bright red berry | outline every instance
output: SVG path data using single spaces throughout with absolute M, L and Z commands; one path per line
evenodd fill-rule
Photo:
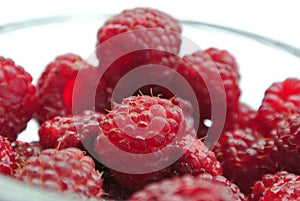
M 125 10 L 119 14 L 114 16 L 110 19 L 98 30 L 97 39 L 97 46 L 104 44 L 104 46 L 97 49 L 97 55 L 100 62 L 100 67 L 107 67 L 108 63 L 112 58 L 116 59 L 113 64 L 112 64 L 104 75 L 110 86 L 114 87 L 121 77 L 132 69 L 141 65 L 152 63 L 170 66 L 175 65 L 176 59 L 176 55 L 179 51 L 181 41 L 180 37 L 181 29 L 179 22 L 167 14 L 157 10 L 149 8 L 133 8 L 135 9 Z M 114 36 L 120 35 L 119 40 L 115 41 Z M 123 34 L 127 31 L 127 35 Z M 104 42 L 108 42 L 106 46 Z
M 217 160 L 215 154 L 206 147 L 203 142 L 189 135 L 187 135 L 178 142 L 178 146 L 182 149 L 183 154 L 171 167 L 173 172 L 177 175 L 181 175 L 190 174 L 196 176 L 202 173 L 209 173 L 214 176 L 222 174 L 222 169 L 221 164 Z
M 123 100 L 121 104 L 116 104 L 113 108 L 100 123 L 102 134 L 96 141 L 99 141 L 103 135 L 109 139 L 115 146 L 125 151 L 132 153 L 142 153 L 144 154 L 154 152 L 172 142 L 176 135 L 183 131 L 185 128 L 185 119 L 181 108 L 173 104 L 170 100 L 147 96 L 132 96 Z M 95 147 L 100 149 L 98 150 L 101 151 L 101 147 Z
M 287 116 L 294 113 L 299 113 L 300 109 L 300 80 L 295 78 L 290 78 L 280 82 L 276 82 L 271 85 L 266 91 L 261 105 L 258 111 L 257 117 L 263 126 L 267 136 L 270 131 L 276 127 L 277 123 Z
M 226 64 L 232 67 L 232 68 L 236 73 L 237 79 L 241 78 L 240 77 L 239 72 L 239 66 L 236 60 L 236 59 L 233 54 L 232 54 L 228 51 L 227 50 L 223 50 L 211 47 L 212 48 L 205 49 L 204 52 L 208 54 L 214 62 L 216 62 Z
M 104 114 L 91 111 L 85 111 L 79 115 L 71 115 L 64 117 L 57 116 L 52 119 L 45 121 L 41 126 L 38 132 L 40 139 L 40 144 L 44 149 L 49 148 L 54 148 L 63 149 L 69 147 L 73 147 L 84 148 L 84 145 L 81 140 L 85 140 L 86 146 L 90 142 L 94 141 L 99 132 L 99 123 L 104 116 Z
M 234 199 L 228 190 L 226 185 L 216 182 L 205 179 L 195 178 L 189 175 L 181 177 L 176 177 L 171 179 L 167 179 L 157 183 L 150 184 L 140 191 L 135 193 L 129 200 L 132 201 L 138 201 L 142 200 L 146 201 L 150 201 L 154 200 L 159 201 L 173 201 L 177 200 L 202 201 L 206 201 L 210 200 L 217 201 L 229 201 Z
M 16 168 L 15 157 L 10 142 L 2 136 L 0 134 L 0 174 L 9 175 L 13 175 Z
M 108 146 L 109 144 L 123 151 L 141 156 L 153 153 L 153 157 L 157 157 L 155 163 L 159 164 L 160 160 L 166 160 L 171 157 L 172 152 L 168 150 L 172 150 L 171 145 L 177 136 L 180 140 L 181 136 L 185 135 L 185 119 L 181 108 L 173 104 L 170 100 L 147 96 L 131 96 L 133 97 L 125 98 L 120 104 L 116 104 L 113 108 L 100 123 L 101 132 L 95 142 L 95 149 L 101 159 L 106 156 L 109 158 L 109 162 L 113 164 L 118 164 L 121 166 L 129 160 L 125 157 L 120 157 L 121 152 L 115 153 L 114 149 Z M 159 180 L 168 176 L 170 172 L 168 168 L 164 168 L 161 170 L 143 174 L 132 174 L 120 172 L 116 170 L 111 169 L 112 175 L 117 181 L 130 189 L 138 189 L 149 182 Z M 151 167 L 157 165 L 150 162 L 145 164 L 135 164 L 138 162 L 133 159 L 129 161 L 134 166 L 142 167 L 144 165 L 147 167 Z M 163 153 L 163 149 L 168 151 Z
M 42 150 L 41 145 L 40 147 L 40 142 L 28 142 L 16 141 L 11 144 L 11 145 L 13 149 L 16 161 L 16 164 L 20 167 L 22 167 L 26 162 L 29 157 L 34 156 L 38 156 Z
M 57 57 L 54 61 L 49 64 L 38 81 L 37 91 L 39 99 L 39 106 L 35 116 L 35 117 L 41 125 L 45 121 L 53 118 L 57 116 L 66 116 L 70 114 L 77 114 L 81 113 L 85 110 L 92 110 L 103 111 L 108 105 L 109 94 L 106 90 L 107 88 L 105 82 L 98 80 L 98 70 L 88 64 L 79 56 L 72 54 L 66 54 Z M 80 71 L 80 79 L 76 77 Z M 74 89 L 76 94 L 73 96 Z M 75 98 L 75 106 L 73 104 Z
M 213 150 L 216 154 L 218 159 L 221 163 L 223 168 L 224 175 L 238 185 L 244 193 L 249 194 L 251 189 L 250 189 L 254 182 L 260 179 L 262 175 L 268 173 L 272 173 L 277 171 L 277 162 L 272 156 L 272 151 L 275 146 L 274 141 L 266 138 L 256 131 L 248 128 L 249 129 L 241 130 L 239 129 L 226 132 L 222 134 Z
M 274 174 L 268 174 L 264 175 L 261 179 L 254 184 L 252 188 L 252 192 L 249 197 L 249 201 L 262 201 L 273 200 L 277 201 L 286 200 L 298 200 L 295 198 L 299 198 L 300 194 L 300 176 L 285 171 L 281 171 Z
M 197 51 L 190 55 L 187 55 L 182 58 L 176 67 L 177 72 L 181 74 L 188 82 L 192 88 L 195 94 L 197 99 L 197 103 L 200 110 L 200 119 L 198 133 L 200 138 L 203 137 L 201 129 L 203 129 L 204 125 L 203 121 L 206 119 L 211 119 L 211 114 L 212 102 L 216 103 L 218 105 L 225 105 L 228 113 L 232 109 L 237 107 L 240 94 L 240 90 L 238 85 L 239 81 L 239 76 L 235 69 L 230 65 L 228 63 L 216 61 L 205 51 Z M 183 94 L 179 95 L 187 100 L 190 94 L 184 94 L 186 90 L 182 90 Z M 212 92 L 219 95 L 216 95 L 212 101 L 211 99 Z M 219 120 L 213 120 L 216 122 Z
M 300 157 L 300 113 L 296 113 L 298 114 L 294 114 L 290 115 L 278 122 L 277 127 L 272 131 L 271 132 L 270 136 L 274 138 L 275 140 L 276 146 L 277 148 L 275 153 L 279 159 L 279 166 L 282 170 L 286 170 L 297 174 L 300 174 L 300 163 L 299 165 Z
M 112 177 L 116 179 L 120 183 L 128 188 L 132 190 L 138 190 L 146 184 L 161 180 L 165 178 L 169 178 L 175 176 L 182 176 L 188 174 L 195 176 L 200 175 L 198 174 L 208 173 L 215 176 L 222 174 L 222 169 L 221 164 L 217 160 L 215 154 L 206 147 L 203 142 L 189 135 L 187 135 L 180 140 L 177 145 L 176 149 L 180 149 L 183 155 L 175 162 L 171 165 L 159 171 L 153 173 L 145 174 L 126 174 L 111 170 Z
M 234 108 L 230 111 L 227 113 L 224 127 L 224 131 L 228 131 L 238 129 L 243 129 L 250 128 L 256 130 L 260 130 L 260 125 L 257 121 L 256 119 L 257 111 L 256 111 L 246 104 L 244 103 L 240 103 L 239 102 L 238 107 Z
M 17 138 L 18 134 L 26 128 L 27 122 L 31 119 L 34 112 L 36 108 L 37 103 L 36 90 L 35 86 L 31 83 L 32 79 L 31 75 L 26 72 L 21 66 L 17 66 L 12 60 L 0 57 L 0 134 L 8 138 L 8 140 L 13 141 Z
M 221 184 L 227 187 L 227 189 L 230 193 L 231 194 L 234 201 L 246 201 L 247 199 L 247 198 L 244 193 L 241 192 L 238 186 L 229 180 L 225 177 L 221 175 L 213 176 L 212 175 L 207 173 L 204 173 L 199 175 L 195 178 L 211 181 L 214 183 Z
M 28 159 L 23 167 L 15 173 L 16 178 L 28 184 L 31 184 L 43 188 L 64 193 L 64 194 L 76 197 L 82 196 L 88 198 L 94 198 L 101 199 L 103 194 L 102 187 L 102 179 L 98 172 L 95 171 L 95 165 L 93 161 L 89 156 L 85 156 L 83 152 L 76 148 L 69 148 L 61 150 L 48 149 L 41 152 L 39 156 L 33 156 Z
M 67 83 L 75 78 L 80 69 L 84 67 L 85 62 L 81 57 L 74 54 L 67 54 L 56 57 L 54 61 L 48 64 L 45 70 L 41 76 L 38 81 L 37 89 L 37 93 L 39 98 L 39 106 L 37 111 L 35 117 L 40 124 L 47 120 L 52 118 L 56 116 L 65 116 L 71 113 L 71 108 L 68 108 L 64 101 L 64 91 Z

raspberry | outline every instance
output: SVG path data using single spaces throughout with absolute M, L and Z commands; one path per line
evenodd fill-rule
M 205 201 L 211 200 L 218 201 L 226 201 L 233 200 L 231 195 L 228 190 L 226 185 L 204 179 L 195 178 L 188 175 L 181 177 L 177 177 L 170 179 L 164 180 L 159 183 L 154 183 L 149 185 L 140 191 L 135 193 L 129 200 L 132 201 L 139 201 L 141 200 L 148 201 L 152 200 L 161 201 L 190 200 Z
M 242 130 L 239 129 L 225 132 L 224 132 L 219 139 L 218 143 L 216 145 L 213 149 L 217 156 L 217 159 L 221 162 L 223 169 L 224 175 L 231 180 L 237 184 L 244 193 L 249 194 L 250 192 L 250 187 L 266 173 L 272 173 L 277 171 L 277 162 L 272 156 L 272 151 L 274 147 L 274 141 L 263 137 L 260 133 L 252 129 L 248 129 Z
M 31 119 L 34 112 L 36 108 L 37 103 L 36 90 L 35 86 L 31 83 L 32 79 L 31 75 L 26 72 L 21 66 L 17 66 L 12 60 L 0 57 L 0 134 L 8 138 L 8 140 L 13 141 L 17 138 L 18 134 L 26 128 L 27 122 Z
M 177 54 L 179 51 L 181 41 L 180 39 L 181 27 L 178 21 L 165 13 L 154 9 L 146 8 L 136 8 L 129 10 L 125 10 L 121 13 L 112 17 L 98 30 L 97 39 L 98 39 L 97 46 L 102 44 L 117 35 L 127 32 L 129 36 L 120 41 L 113 43 L 111 39 L 109 48 L 97 48 L 97 55 L 100 61 L 100 66 L 104 67 L 108 64 L 107 61 L 115 56 L 120 57 L 109 69 L 104 76 L 109 82 L 109 86 L 114 86 L 123 75 L 135 67 L 151 63 L 160 64 L 170 66 L 175 65 L 176 59 L 175 61 L 173 53 Z M 134 30 L 138 30 L 141 32 L 129 32 Z M 123 55 L 127 51 L 131 53 Z
M 15 157 L 13 153 L 13 150 L 9 141 L 1 136 L 0 134 L 0 174 L 9 175 L 13 175 L 16 168 Z
M 230 181 L 225 177 L 221 175 L 213 176 L 212 175 L 207 173 L 205 173 L 198 175 L 197 178 L 200 179 L 211 181 L 218 184 L 221 184 L 227 187 L 228 191 L 229 191 L 233 198 L 233 200 L 238 201 L 246 201 L 247 199 L 245 195 L 240 191 L 239 187 Z
M 197 51 L 190 55 L 187 55 L 182 58 L 176 67 L 177 71 L 187 80 L 194 91 L 196 95 L 201 117 L 198 132 L 200 138 L 203 137 L 201 130 L 204 126 L 203 121 L 206 119 L 211 119 L 211 107 L 210 90 L 214 90 L 214 93 L 221 95 L 224 89 L 226 93 L 226 98 L 227 102 L 223 103 L 222 95 L 212 101 L 223 105 L 227 103 L 227 112 L 233 108 L 237 107 L 240 94 L 240 90 L 238 84 L 239 80 L 239 76 L 232 66 L 228 64 L 223 62 L 214 61 L 206 51 Z M 189 96 L 189 94 L 180 94 L 184 98 Z M 221 83 L 218 83 L 218 75 L 220 75 Z M 209 88 L 206 82 L 209 82 L 211 87 Z M 202 78 L 206 78 L 205 80 Z
M 276 154 L 279 159 L 279 166 L 282 170 L 286 170 L 297 174 L 300 174 L 300 166 L 299 162 L 300 158 L 300 113 L 296 114 L 292 114 L 282 120 L 277 124 L 277 128 L 272 131 L 270 135 L 275 139 L 277 149 L 276 150 Z
M 95 108 L 99 111 L 103 111 L 109 105 L 107 104 L 109 94 L 105 91 L 107 87 L 104 80 L 98 83 L 97 76 L 98 70 L 88 64 L 79 56 L 72 54 L 64 54 L 66 55 L 58 56 L 54 61 L 49 64 L 38 81 L 37 89 L 39 100 L 39 106 L 35 116 L 35 117 L 41 125 L 45 121 L 53 118 L 57 116 L 66 116 L 75 112 L 77 114 L 81 113 L 85 110 L 91 110 Z M 73 97 L 73 92 L 76 77 L 80 71 L 81 76 L 76 85 L 76 92 L 80 94 L 80 96 Z M 96 92 L 90 89 L 93 85 L 97 86 Z M 76 99 L 75 106 L 72 105 L 74 97 L 75 101 Z
M 272 129 L 276 127 L 277 123 L 282 119 L 291 114 L 295 113 L 299 113 L 300 109 L 300 80 L 295 78 L 290 78 L 280 82 L 276 82 L 271 85 L 266 91 L 261 105 L 258 111 L 257 119 L 264 125 L 264 129 L 267 135 Z
M 182 138 L 178 143 L 180 148 L 182 148 L 184 154 L 180 158 L 179 160 L 175 162 L 172 166 L 172 172 L 173 170 L 176 175 L 183 175 L 188 173 L 189 174 L 196 176 L 202 173 L 209 173 L 213 175 L 214 176 L 223 174 L 222 173 L 222 169 L 221 164 L 217 160 L 215 154 L 206 147 L 203 142 L 188 135 L 187 136 Z
M 71 113 L 71 108 L 67 108 L 65 104 L 63 96 L 66 85 L 69 81 L 75 78 L 78 72 L 83 66 L 84 62 L 82 58 L 74 54 L 67 54 L 56 57 L 54 61 L 48 64 L 45 70 L 41 76 L 38 81 L 37 90 L 38 95 L 39 99 L 39 106 L 37 111 L 35 117 L 40 124 L 47 120 L 52 118 L 56 116 L 65 116 Z
M 116 147 L 128 152 L 137 154 L 141 153 L 144 154 L 154 152 L 170 143 L 174 139 L 178 132 L 184 132 L 181 130 L 185 129 L 185 123 L 183 113 L 181 108 L 175 105 L 170 101 L 165 99 L 161 99 L 157 97 L 143 96 L 132 96 L 123 100 L 121 104 L 117 104 L 100 123 L 100 127 L 103 135 L 107 137 Z M 102 136 L 101 134 L 96 141 L 100 141 Z M 95 147 L 99 148 L 101 152 L 101 147 Z M 134 137 L 138 136 L 138 138 Z
M 122 158 L 116 155 L 120 153 L 111 152 L 111 148 L 107 148 L 107 144 L 111 143 L 116 147 L 126 152 L 144 155 L 142 154 L 157 153 L 158 161 L 162 160 L 166 160 L 164 156 L 159 156 L 162 154 L 167 154 L 159 151 L 164 148 L 168 150 L 171 149 L 170 145 L 176 136 L 179 137 L 184 134 L 185 127 L 185 121 L 182 110 L 181 108 L 173 104 L 170 100 L 162 99 L 157 97 L 143 96 L 132 96 L 123 100 L 121 104 L 117 104 L 106 116 L 100 123 L 101 132 L 95 141 L 95 149 L 101 159 L 102 155 L 109 156 L 111 163 L 121 165 L 128 162 L 126 158 Z M 129 174 L 116 171 L 111 169 L 113 177 L 117 181 L 130 189 L 138 189 L 150 182 L 169 176 L 170 172 L 169 167 L 161 170 L 143 174 Z M 150 167 L 155 164 L 146 164 Z M 140 167 L 143 164 L 135 164 Z M 129 161 L 133 163 L 138 163 L 135 161 Z
M 194 109 L 191 103 L 191 102 L 188 101 L 178 97 L 174 97 L 172 100 L 172 103 L 175 105 L 179 106 L 182 110 L 185 118 L 186 124 L 186 132 L 194 132 L 195 128 L 195 120 L 193 115 Z
M 90 68 L 85 68 L 80 70 L 79 74 L 74 78 L 67 82 L 64 88 L 63 96 L 64 102 L 66 106 L 71 112 L 72 109 L 73 114 L 79 114 L 86 110 L 90 110 L 94 109 L 99 112 L 105 112 L 110 109 L 111 90 L 104 79 L 99 79 L 99 73 L 98 69 L 93 67 L 88 67 Z
M 62 192 L 67 195 L 75 197 L 81 196 L 89 198 L 96 198 L 101 199 L 103 194 L 102 189 L 102 180 L 99 174 L 94 169 L 95 165 L 93 161 L 89 156 L 85 156 L 82 151 L 76 148 L 69 148 L 61 150 L 48 149 L 41 152 L 39 156 L 33 156 L 29 158 L 24 166 L 15 173 L 16 178 L 28 184 L 31 184 L 36 186 L 54 191 Z
M 39 130 L 40 143 L 43 148 L 56 148 L 63 149 L 69 147 L 74 147 L 83 148 L 82 140 L 86 141 L 85 143 L 93 142 L 99 132 L 99 121 L 104 118 L 104 114 L 91 111 L 85 111 L 79 115 L 71 115 L 64 117 L 57 116 L 52 119 L 45 121 L 41 126 Z
M 258 181 L 254 184 L 252 192 L 249 197 L 249 201 L 268 200 L 266 199 L 273 200 L 285 200 L 291 200 L 292 196 L 294 196 L 294 198 L 299 198 L 300 194 L 299 193 L 299 186 L 300 176 L 285 171 L 281 171 L 274 174 L 267 174 L 262 177 L 260 181 Z M 295 191 L 293 192 L 294 189 L 298 189 L 298 196 Z M 293 185 L 295 186 L 290 186 Z
M 295 201 L 299 201 L 300 195 L 300 181 L 298 180 L 296 181 L 290 181 L 285 183 L 285 184 L 278 186 L 274 186 L 266 191 L 264 195 L 260 200 L 261 201 L 270 201 L 268 200 L 277 201 L 286 200 Z
M 233 109 L 227 113 L 225 124 L 224 126 L 224 130 L 227 131 L 238 129 L 243 129 L 250 128 L 261 131 L 260 130 L 260 124 L 256 121 L 255 117 L 256 119 L 257 112 L 244 103 L 239 103 L 238 107 Z
M 230 52 L 226 50 L 222 50 L 215 48 L 212 47 L 205 50 L 203 51 L 208 54 L 214 62 L 218 62 L 221 63 L 226 64 L 232 67 L 232 68 L 236 73 L 237 79 L 240 79 L 239 71 L 239 67 L 237 62 L 235 58 Z
M 13 149 L 16 161 L 16 164 L 20 167 L 22 167 L 26 162 L 29 157 L 34 156 L 38 156 L 42 150 L 39 142 L 29 142 L 31 143 L 19 141 L 16 141 L 11 144 L 11 145 Z
M 208 148 L 200 141 L 191 136 L 187 135 L 181 139 L 178 143 L 178 145 L 182 151 L 183 155 L 174 163 L 168 167 L 156 172 L 147 174 L 141 174 L 137 175 L 121 173 L 116 171 L 111 170 L 111 173 L 116 180 L 124 186 L 132 190 L 136 190 L 147 184 L 152 182 L 161 180 L 165 178 L 169 178 L 173 176 L 182 176 L 188 174 L 195 176 L 204 173 L 209 173 L 214 176 L 222 174 L 222 169 L 221 165 L 217 160 L 214 153 L 208 150 Z

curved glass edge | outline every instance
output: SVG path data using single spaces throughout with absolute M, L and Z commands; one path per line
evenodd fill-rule
M 37 188 L 32 186 L 26 185 L 25 184 L 6 176 L 0 175 L 0 197 L 1 201 L 33 201 L 37 200 L 44 201 L 78 201 L 74 199 L 69 199 L 57 193 L 53 193 L 46 190 Z
M 187 26 L 198 27 L 205 29 L 211 29 L 215 31 L 219 31 L 226 32 L 234 34 L 256 41 L 256 42 L 282 50 L 300 58 L 300 48 L 295 47 L 289 44 L 267 37 L 257 34 L 233 28 L 220 25 L 214 24 L 198 21 L 184 20 L 180 20 L 180 22 Z M 94 14 L 90 15 L 78 15 L 62 16 L 58 16 L 43 18 L 31 19 L 33 20 L 20 21 L 8 24 L 0 25 L 0 34 L 17 30 L 36 26 L 40 26 L 50 24 L 61 23 L 71 21 L 81 20 L 102 19 L 108 18 L 112 16 L 112 14 L 103 15 L 103 14 Z

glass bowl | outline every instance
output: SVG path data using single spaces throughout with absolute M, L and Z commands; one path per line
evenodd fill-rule
M 295 77 L 300 78 L 300 49 L 273 39 L 255 34 L 232 28 L 202 22 L 190 21 L 181 21 L 183 28 L 183 35 L 193 41 L 202 49 L 213 47 L 229 50 L 236 58 L 240 68 L 241 78 L 240 87 L 242 92 L 241 101 L 250 105 L 255 109 L 259 107 L 265 91 L 274 81 L 281 81 L 289 77 Z M 85 58 L 89 57 L 95 49 L 97 31 L 108 17 L 105 15 L 85 15 L 77 16 L 59 16 L 23 21 L 2 25 L 0 25 L 0 55 L 5 57 L 12 58 L 17 64 L 22 66 L 32 75 L 34 84 L 35 84 L 48 63 L 52 61 L 56 56 L 70 52 L 77 54 Z M 42 190 L 26 186 L 3 176 L 0 176 L 0 200 L 5 201 L 12 201 L 41 200 L 45 201 L 56 200 L 68 200 L 55 195 L 49 195 Z M 22 132 L 18 139 L 28 141 L 38 140 L 37 131 L 38 127 L 35 121 L 30 121 L 26 130 Z

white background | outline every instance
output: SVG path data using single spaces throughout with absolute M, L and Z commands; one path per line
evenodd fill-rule
M 105 13 L 110 14 L 118 12 L 126 8 L 130 8 L 138 6 L 147 6 L 160 9 L 173 15 L 181 19 L 191 19 L 224 25 L 241 29 L 253 32 L 286 42 L 294 45 L 300 47 L 300 21 L 300 2 L 297 0 L 253 0 L 249 1 L 235 0 L 200 0 L 196 1 L 186 0 L 165 0 L 161 1 L 149 0 L 118 1 L 106 0 L 105 1 L 99 0 L 88 1 L 76 0 L 63 0 L 59 1 L 53 0 L 44 0 L 40 1 L 29 0 L 23 1 L 11 0 L 7 1 L 1 0 L 0 25 L 8 22 L 34 18 L 42 16 L 65 15 L 74 13 L 78 14 Z

